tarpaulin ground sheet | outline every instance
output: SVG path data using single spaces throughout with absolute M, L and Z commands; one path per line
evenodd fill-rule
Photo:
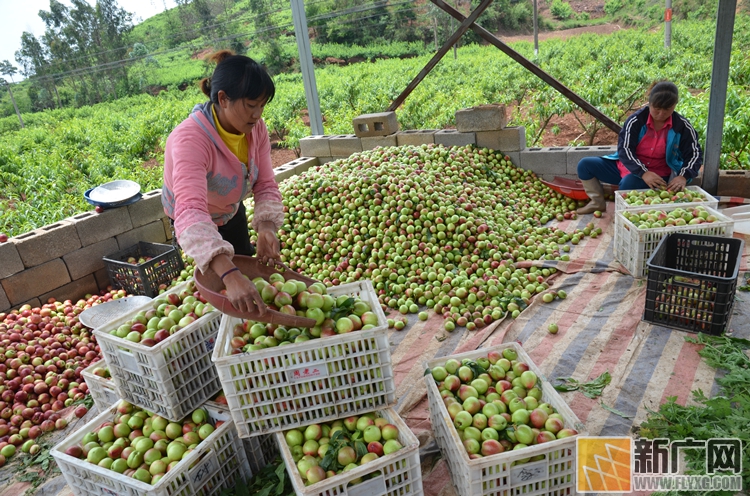
M 707 396 L 717 394 L 716 371 L 698 356 L 699 345 L 686 342 L 684 338 L 695 334 L 641 322 L 646 298 L 646 279 L 634 279 L 614 257 L 614 203 L 608 203 L 608 212 L 599 220 L 590 215 L 559 223 L 560 228 L 571 231 L 593 221 L 604 232 L 596 238 L 587 238 L 570 251 L 570 262 L 540 261 L 533 265 L 558 268 L 550 281 L 551 289 L 565 291 L 568 297 L 544 304 L 538 297 L 515 320 L 508 318 L 474 331 L 458 328 L 450 334 L 443 329 L 443 318 L 433 313 L 427 321 L 420 321 L 412 314 L 404 331 L 392 331 L 390 338 L 398 399 L 397 410 L 420 439 L 425 495 L 454 495 L 446 463 L 439 456 L 432 435 L 424 379 L 425 363 L 432 359 L 515 341 L 519 342 L 549 381 L 559 377 L 572 377 L 582 382 L 591 381 L 607 370 L 612 379 L 599 398 L 589 399 L 579 392 L 560 393 L 584 425 L 589 435 L 622 436 L 633 435 L 647 416 L 647 409 L 656 410 L 673 395 L 681 405 L 691 402 L 692 391 L 701 389 Z M 750 337 L 750 293 L 738 293 L 730 329 L 731 336 Z M 747 270 L 750 251 L 750 240 L 746 237 L 739 273 Z M 547 331 L 549 323 L 557 323 L 560 331 L 554 335 Z M 618 411 L 622 416 L 605 409 L 602 403 Z M 402 317 L 394 310 L 389 317 Z

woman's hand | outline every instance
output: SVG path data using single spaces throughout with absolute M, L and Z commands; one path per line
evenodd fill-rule
M 687 179 L 683 176 L 675 176 L 669 183 L 667 188 L 669 191 L 676 192 L 683 191 L 687 183 Z
M 642 178 L 649 188 L 654 189 L 663 189 L 667 187 L 666 182 L 658 174 L 648 171 L 642 175 Z
M 280 261 L 280 243 L 276 234 L 273 224 L 265 222 L 261 224 L 258 230 L 258 237 L 256 249 L 256 257 L 262 262 L 268 264 L 274 264 Z
M 242 312 L 258 312 L 261 316 L 266 313 L 267 308 L 260 295 L 254 283 L 242 274 L 233 263 L 231 258 L 225 254 L 219 254 L 210 262 L 210 268 L 215 273 L 220 276 L 224 275 L 222 282 L 226 289 L 226 296 L 235 309 Z
M 245 312 L 256 312 L 262 316 L 266 313 L 267 307 L 263 301 L 254 283 L 243 275 L 240 271 L 235 270 L 224 277 L 223 281 L 226 288 L 226 297 L 238 311 Z

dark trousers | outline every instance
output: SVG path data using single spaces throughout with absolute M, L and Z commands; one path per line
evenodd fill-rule
M 224 240 L 232 244 L 237 255 L 244 255 L 253 256 L 256 252 L 255 247 L 250 241 L 246 211 L 245 205 L 241 202 L 238 210 L 234 217 L 222 226 L 218 226 L 218 230 Z
M 577 169 L 578 177 L 582 180 L 588 180 L 594 178 L 605 183 L 618 185 L 620 190 L 644 189 L 649 189 L 648 185 L 639 177 L 633 174 L 629 174 L 624 177 L 620 177 L 620 172 L 617 166 L 617 161 L 604 158 L 605 157 L 585 157 L 579 161 Z M 662 178 L 668 183 L 671 177 L 667 176 Z
M 235 254 L 253 256 L 256 252 L 255 247 L 250 241 L 248 226 L 247 221 L 246 209 L 243 203 L 241 203 L 235 216 L 222 226 L 218 226 L 218 230 L 223 239 L 233 245 Z M 178 248 L 177 239 L 174 230 L 174 220 L 170 219 L 173 237 L 172 240 L 174 245 Z

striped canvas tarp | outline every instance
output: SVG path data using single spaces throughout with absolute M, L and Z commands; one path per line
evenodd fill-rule
M 473 332 L 460 328 L 449 334 L 442 329 L 442 317 L 433 314 L 423 323 L 410 314 L 408 326 L 402 331 L 393 330 L 390 336 L 397 387 L 398 410 L 423 443 L 423 457 L 437 451 L 432 441 L 425 387 L 423 381 L 424 363 L 431 359 L 513 341 L 519 342 L 550 381 L 560 377 L 571 377 L 584 382 L 595 378 L 607 370 L 613 379 L 600 398 L 590 399 L 577 392 L 560 393 L 585 425 L 589 435 L 630 436 L 646 418 L 648 409 L 655 410 L 672 395 L 682 404 L 691 401 L 691 391 L 700 389 L 708 395 L 718 392 L 714 379 L 718 371 L 707 366 L 697 353 L 699 347 L 684 340 L 693 334 L 642 322 L 647 280 L 633 278 L 614 258 L 614 204 L 610 203 L 606 215 L 598 220 L 589 215 L 559 224 L 565 230 L 582 229 L 591 220 L 604 231 L 595 239 L 587 238 L 572 250 L 570 262 L 534 262 L 537 266 L 556 267 L 558 271 L 551 281 L 551 288 L 566 290 L 568 297 L 545 305 L 538 297 L 515 321 L 509 318 Z M 453 495 L 445 462 L 441 461 L 423 468 L 426 495 Z M 730 325 L 732 335 L 750 338 L 750 292 L 736 299 L 733 319 Z M 740 267 L 741 273 L 747 270 L 750 251 L 750 239 L 746 239 Z M 546 330 L 552 322 L 559 324 L 559 332 L 553 336 Z M 600 402 L 620 412 L 622 417 L 602 407 Z

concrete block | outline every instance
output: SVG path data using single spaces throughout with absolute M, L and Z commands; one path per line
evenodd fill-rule
M 407 130 L 405 131 L 401 131 L 396 134 L 398 146 L 415 145 L 430 144 L 434 143 L 435 138 L 434 137 L 437 130 Z
M 302 156 L 311 157 L 328 157 L 332 155 L 330 149 L 329 141 L 330 137 L 329 135 L 313 135 L 311 136 L 300 139 L 300 151 Z
M 388 136 L 383 136 L 361 137 L 361 143 L 363 150 L 369 150 L 374 149 L 378 147 L 393 147 L 398 146 L 396 133 Z
M 70 300 L 74 302 L 80 299 L 87 294 L 97 294 L 99 290 L 96 280 L 93 274 L 89 274 L 81 278 L 73 281 L 61 287 L 40 296 L 39 300 L 46 302 L 49 298 L 53 298 L 59 301 Z
M 0 312 L 6 312 L 11 308 L 11 304 L 6 294 L 1 285 L 0 287 Z
M 47 226 L 42 227 L 15 237 L 16 246 L 19 254 L 26 268 L 32 267 L 62 256 L 80 248 L 81 244 L 75 227 L 71 222 L 63 220 Z
M 24 265 L 17 248 L 15 238 L 11 238 L 4 243 L 0 243 L 0 279 L 2 279 L 24 270 Z
M 153 190 L 143 195 L 139 201 L 131 205 L 127 206 L 131 219 L 131 223 L 134 228 L 142 226 L 161 219 L 166 216 L 161 201 L 161 189 Z
M 569 147 L 567 154 L 567 170 L 566 174 L 571 175 L 577 175 L 577 167 L 578 163 L 582 158 L 594 156 L 603 156 L 612 154 L 617 152 L 617 145 L 608 145 L 604 146 L 591 146 Z
M 168 217 L 164 217 L 162 220 L 163 225 L 167 241 L 171 241 L 173 238 L 173 232 L 170 219 Z
M 465 109 L 461 109 L 455 112 L 456 129 L 460 132 L 466 132 L 489 131 L 501 130 L 505 128 L 507 123 L 505 106 L 497 104 L 487 104 Z
M 545 147 L 541 148 L 528 148 L 520 153 L 520 164 L 523 169 L 531 170 L 540 176 L 553 175 L 562 175 L 567 173 L 567 152 L 570 147 Z
M 434 135 L 435 143 L 447 147 L 458 146 L 460 147 L 468 145 L 476 145 L 476 136 L 474 132 L 460 132 L 454 129 L 438 130 Z
M 330 137 L 329 142 L 330 152 L 332 156 L 343 156 L 348 157 L 355 153 L 363 152 L 360 138 L 352 134 L 348 134 L 346 135 L 338 135 Z
M 67 219 L 75 224 L 81 244 L 81 246 L 87 246 L 98 242 L 108 238 L 113 237 L 133 229 L 131 219 L 127 208 L 120 207 L 118 208 L 108 209 L 100 213 L 91 211 L 76 215 Z
M 365 137 L 386 136 L 398 132 L 399 126 L 395 112 L 385 112 L 369 114 L 364 114 L 354 118 L 352 122 L 355 135 L 360 138 Z
M 517 167 L 522 167 L 521 162 L 521 153 L 520 151 L 518 152 L 506 152 L 504 155 L 509 157 L 512 164 Z
M 315 166 L 319 164 L 319 160 L 315 157 L 301 157 L 289 163 L 294 165 L 295 173 L 300 174 Z
M 99 270 L 98 270 L 93 274 L 100 292 L 102 290 L 106 290 L 111 284 L 108 271 L 104 268 Z
M 508 127 L 502 130 L 492 131 L 484 131 L 476 132 L 476 145 L 481 148 L 487 148 L 506 153 L 513 151 L 521 151 L 526 148 L 525 129 L 522 125 L 517 127 Z
M 60 257 L 45 263 L 25 270 L 0 281 L 5 292 L 11 304 L 16 305 L 30 299 L 49 292 L 63 286 L 71 281 L 66 265 Z
M 295 168 L 288 163 L 274 168 L 274 177 L 277 183 L 281 182 L 296 174 Z
M 717 192 L 717 196 L 728 196 L 750 198 L 750 171 L 734 170 L 720 170 L 719 174 Z
M 71 279 L 76 280 L 81 278 L 105 267 L 102 257 L 114 254 L 120 250 L 119 246 L 115 238 L 107 238 L 107 239 L 72 252 L 62 257 L 68 269 Z
M 120 251 L 130 247 L 136 244 L 140 241 L 155 243 L 166 243 L 166 236 L 163 227 L 163 222 L 159 220 L 146 225 L 126 232 L 115 237 L 116 240 L 119 247 L 116 251 Z M 114 253 L 109 253 L 110 255 Z

